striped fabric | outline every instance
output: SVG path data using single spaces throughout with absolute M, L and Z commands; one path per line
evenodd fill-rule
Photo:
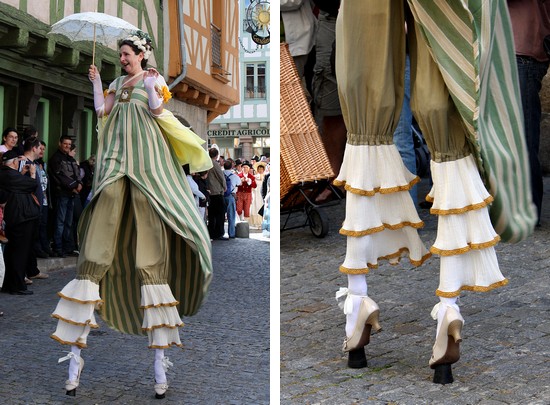
M 409 4 L 427 42 L 467 130 L 469 139 L 485 184 L 494 198 L 490 213 L 493 224 L 503 241 L 516 242 L 524 239 L 532 233 L 536 220 L 536 213 L 531 197 L 528 158 L 525 144 L 523 119 L 514 50 L 512 29 L 505 0 L 488 1 L 484 0 L 409 0 Z
M 196 314 L 204 299 L 212 275 L 211 248 L 208 232 L 197 210 L 193 196 L 181 167 L 174 152 L 149 111 L 147 97 L 142 81 L 136 84 L 126 98 L 120 77 L 116 82 L 115 105 L 99 136 L 97 158 L 98 163 L 94 181 L 94 196 L 98 195 L 104 187 L 125 176 L 141 190 L 167 227 L 169 235 L 169 285 L 177 301 L 180 316 Z M 101 315 L 110 327 L 127 333 L 144 334 L 141 330 L 143 315 L 140 305 L 140 281 L 135 270 L 135 226 L 131 210 L 126 210 L 122 221 L 116 257 L 112 268 L 102 280 L 100 286 L 100 294 L 105 303 L 101 308 Z M 87 231 L 87 225 L 92 214 L 95 198 L 82 214 L 80 225 L 81 240 Z

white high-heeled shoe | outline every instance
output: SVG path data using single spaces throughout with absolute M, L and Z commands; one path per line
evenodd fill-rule
M 447 306 L 446 310 L 439 329 L 433 349 L 433 353 L 429 362 L 429 366 L 433 369 L 438 365 L 445 364 L 452 364 L 458 361 L 460 357 L 460 351 L 459 344 L 462 340 L 461 333 L 464 321 L 464 320 L 457 308 L 453 306 Z M 438 303 L 432 312 L 434 314 L 434 318 L 437 319 Z
M 157 399 L 161 399 L 165 398 L 165 394 L 169 386 L 166 382 L 162 383 L 158 383 L 155 381 L 154 389 L 155 391 L 155 398 Z M 159 361 L 162 361 L 162 367 L 164 370 L 164 372 L 167 372 L 169 367 L 173 366 L 173 363 L 169 361 L 169 357 L 164 357 Z
M 379 323 L 379 307 L 369 296 L 359 296 L 351 293 L 345 288 L 340 288 L 336 295 L 337 301 L 346 295 L 345 303 L 339 302 L 339 305 L 347 316 L 353 312 L 353 296 L 362 298 L 359 305 L 357 320 L 353 331 L 351 335 L 346 337 L 343 343 L 342 351 L 349 353 L 348 366 L 352 368 L 362 368 L 367 366 L 367 363 L 363 347 L 370 343 L 370 337 L 373 327 L 375 331 L 381 330 Z
M 155 393 L 155 397 L 158 399 L 163 399 L 168 388 L 169 387 L 167 383 L 156 383 L 154 386 Z
M 376 331 L 382 330 L 379 324 L 379 308 L 375 301 L 373 301 L 369 296 L 364 296 L 361 300 L 357 321 L 353 332 L 351 336 L 347 336 L 343 345 L 343 351 L 348 352 L 355 349 L 363 347 L 369 344 L 372 327 Z
M 76 389 L 79 385 L 79 380 L 82 370 L 84 366 L 84 361 L 82 357 L 75 354 L 70 351 L 68 355 L 58 360 L 58 363 L 74 358 L 79 367 L 77 376 L 76 380 L 66 380 L 65 385 L 66 395 L 72 396 L 76 396 Z

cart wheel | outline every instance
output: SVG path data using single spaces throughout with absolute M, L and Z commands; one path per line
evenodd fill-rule
M 316 208 L 312 208 L 309 213 L 310 225 L 310 229 L 314 236 L 321 238 L 325 237 L 328 233 L 329 229 L 329 224 L 328 219 L 324 213 L 320 210 Z

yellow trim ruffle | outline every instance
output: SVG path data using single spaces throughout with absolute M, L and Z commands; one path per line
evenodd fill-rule
M 425 254 L 419 261 L 413 260 L 409 258 L 410 263 L 414 266 L 417 267 L 421 266 L 421 265 L 429 259 L 432 255 L 432 254 L 433 253 L 429 252 Z
M 378 267 L 378 265 L 368 263 L 367 265 L 368 267 L 366 268 L 354 269 L 347 268 L 343 266 L 344 265 L 339 266 L 339 271 L 345 274 L 353 274 L 351 275 L 360 274 L 368 274 L 371 268 L 373 269 Z
M 508 278 L 504 280 L 494 283 L 489 286 L 462 286 L 458 291 L 452 292 L 444 292 L 436 289 L 436 296 L 447 298 L 451 298 L 459 296 L 461 291 L 487 292 L 499 287 L 506 286 L 509 282 Z
M 96 329 L 100 327 L 96 324 L 91 323 L 91 319 L 84 323 L 78 322 L 77 322 L 64 318 L 59 315 L 55 314 L 52 314 L 51 317 L 62 321 L 66 323 L 78 326 L 90 326 L 90 328 Z
M 374 264 L 370 263 L 367 263 L 367 268 L 352 269 L 344 267 L 343 265 L 339 266 L 339 271 L 345 274 L 368 274 L 370 269 L 376 269 L 379 267 L 379 263 Z M 403 253 L 408 253 L 410 249 L 406 248 L 400 248 L 397 252 L 384 256 L 378 257 L 376 261 L 389 260 L 396 258 L 400 258 L 397 263 L 389 263 L 392 265 L 396 265 L 400 262 L 403 257 Z M 418 267 L 424 263 L 428 259 L 433 255 L 428 251 L 421 259 L 417 261 L 410 258 L 410 255 L 408 258 L 410 262 L 413 266 Z
M 499 235 L 496 235 L 494 239 L 490 241 L 482 243 L 469 243 L 468 246 L 460 248 L 449 250 L 445 250 L 439 249 L 433 246 L 430 248 L 430 252 L 437 255 L 442 256 L 450 256 L 462 254 L 466 253 L 472 250 L 479 250 L 488 248 L 496 245 L 501 239 Z
M 401 191 L 408 191 L 416 184 L 420 182 L 420 179 L 417 175 L 412 181 L 405 185 L 398 186 L 387 188 L 382 188 L 378 187 L 372 190 L 364 190 L 352 187 L 353 186 L 348 185 L 346 181 L 336 179 L 333 181 L 333 185 L 339 187 L 344 186 L 345 190 L 357 195 L 366 196 L 373 196 L 377 193 L 384 194 L 389 194 Z
M 171 325 L 167 324 L 155 325 L 151 327 L 147 328 L 141 328 L 143 332 L 144 331 L 151 331 L 157 329 L 166 328 L 171 329 L 175 329 L 180 328 L 184 326 L 184 324 L 183 322 L 177 325 Z
M 52 334 L 50 337 L 51 338 L 57 341 L 62 344 L 67 345 L 73 345 L 78 347 L 82 349 L 85 348 L 87 348 L 87 345 L 79 342 L 71 342 L 65 341 Z
M 168 303 L 154 304 L 144 306 L 140 306 L 140 309 L 146 309 L 164 307 L 171 307 L 176 306 L 180 304 L 179 301 L 175 301 L 175 302 Z
M 407 226 L 417 229 L 422 228 L 424 224 L 423 220 L 417 223 L 407 222 L 403 222 L 398 224 L 393 225 L 384 223 L 384 224 L 378 227 L 372 228 L 366 230 L 360 231 L 355 231 L 347 230 L 343 228 L 340 229 L 339 233 L 346 236 L 359 237 L 365 236 L 380 232 L 386 229 L 392 230 L 396 230 L 401 229 Z
M 97 308 L 98 307 L 100 306 L 105 302 L 102 300 L 90 300 L 84 301 L 80 300 L 70 297 L 66 296 L 60 292 L 58 292 L 57 295 L 62 298 L 66 300 L 82 304 L 95 304 Z
M 431 208 L 430 213 L 434 215 L 453 215 L 462 214 L 466 212 L 471 211 L 478 210 L 485 207 L 494 201 L 494 199 L 491 195 L 479 203 L 473 204 L 460 208 L 456 208 L 448 209 L 444 210 Z M 426 201 L 433 203 L 433 198 L 429 196 L 426 196 Z
M 148 346 L 148 348 L 153 349 L 166 349 L 171 347 L 172 346 L 183 347 L 183 344 L 174 342 L 173 342 L 168 345 L 163 346 L 153 345 Z

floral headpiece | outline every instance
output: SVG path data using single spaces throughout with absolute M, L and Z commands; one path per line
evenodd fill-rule
M 124 41 L 129 41 L 133 43 L 140 51 L 144 52 L 144 60 L 148 60 L 152 52 L 151 41 L 150 36 L 146 33 L 140 30 L 138 30 L 133 34 L 124 39 Z

